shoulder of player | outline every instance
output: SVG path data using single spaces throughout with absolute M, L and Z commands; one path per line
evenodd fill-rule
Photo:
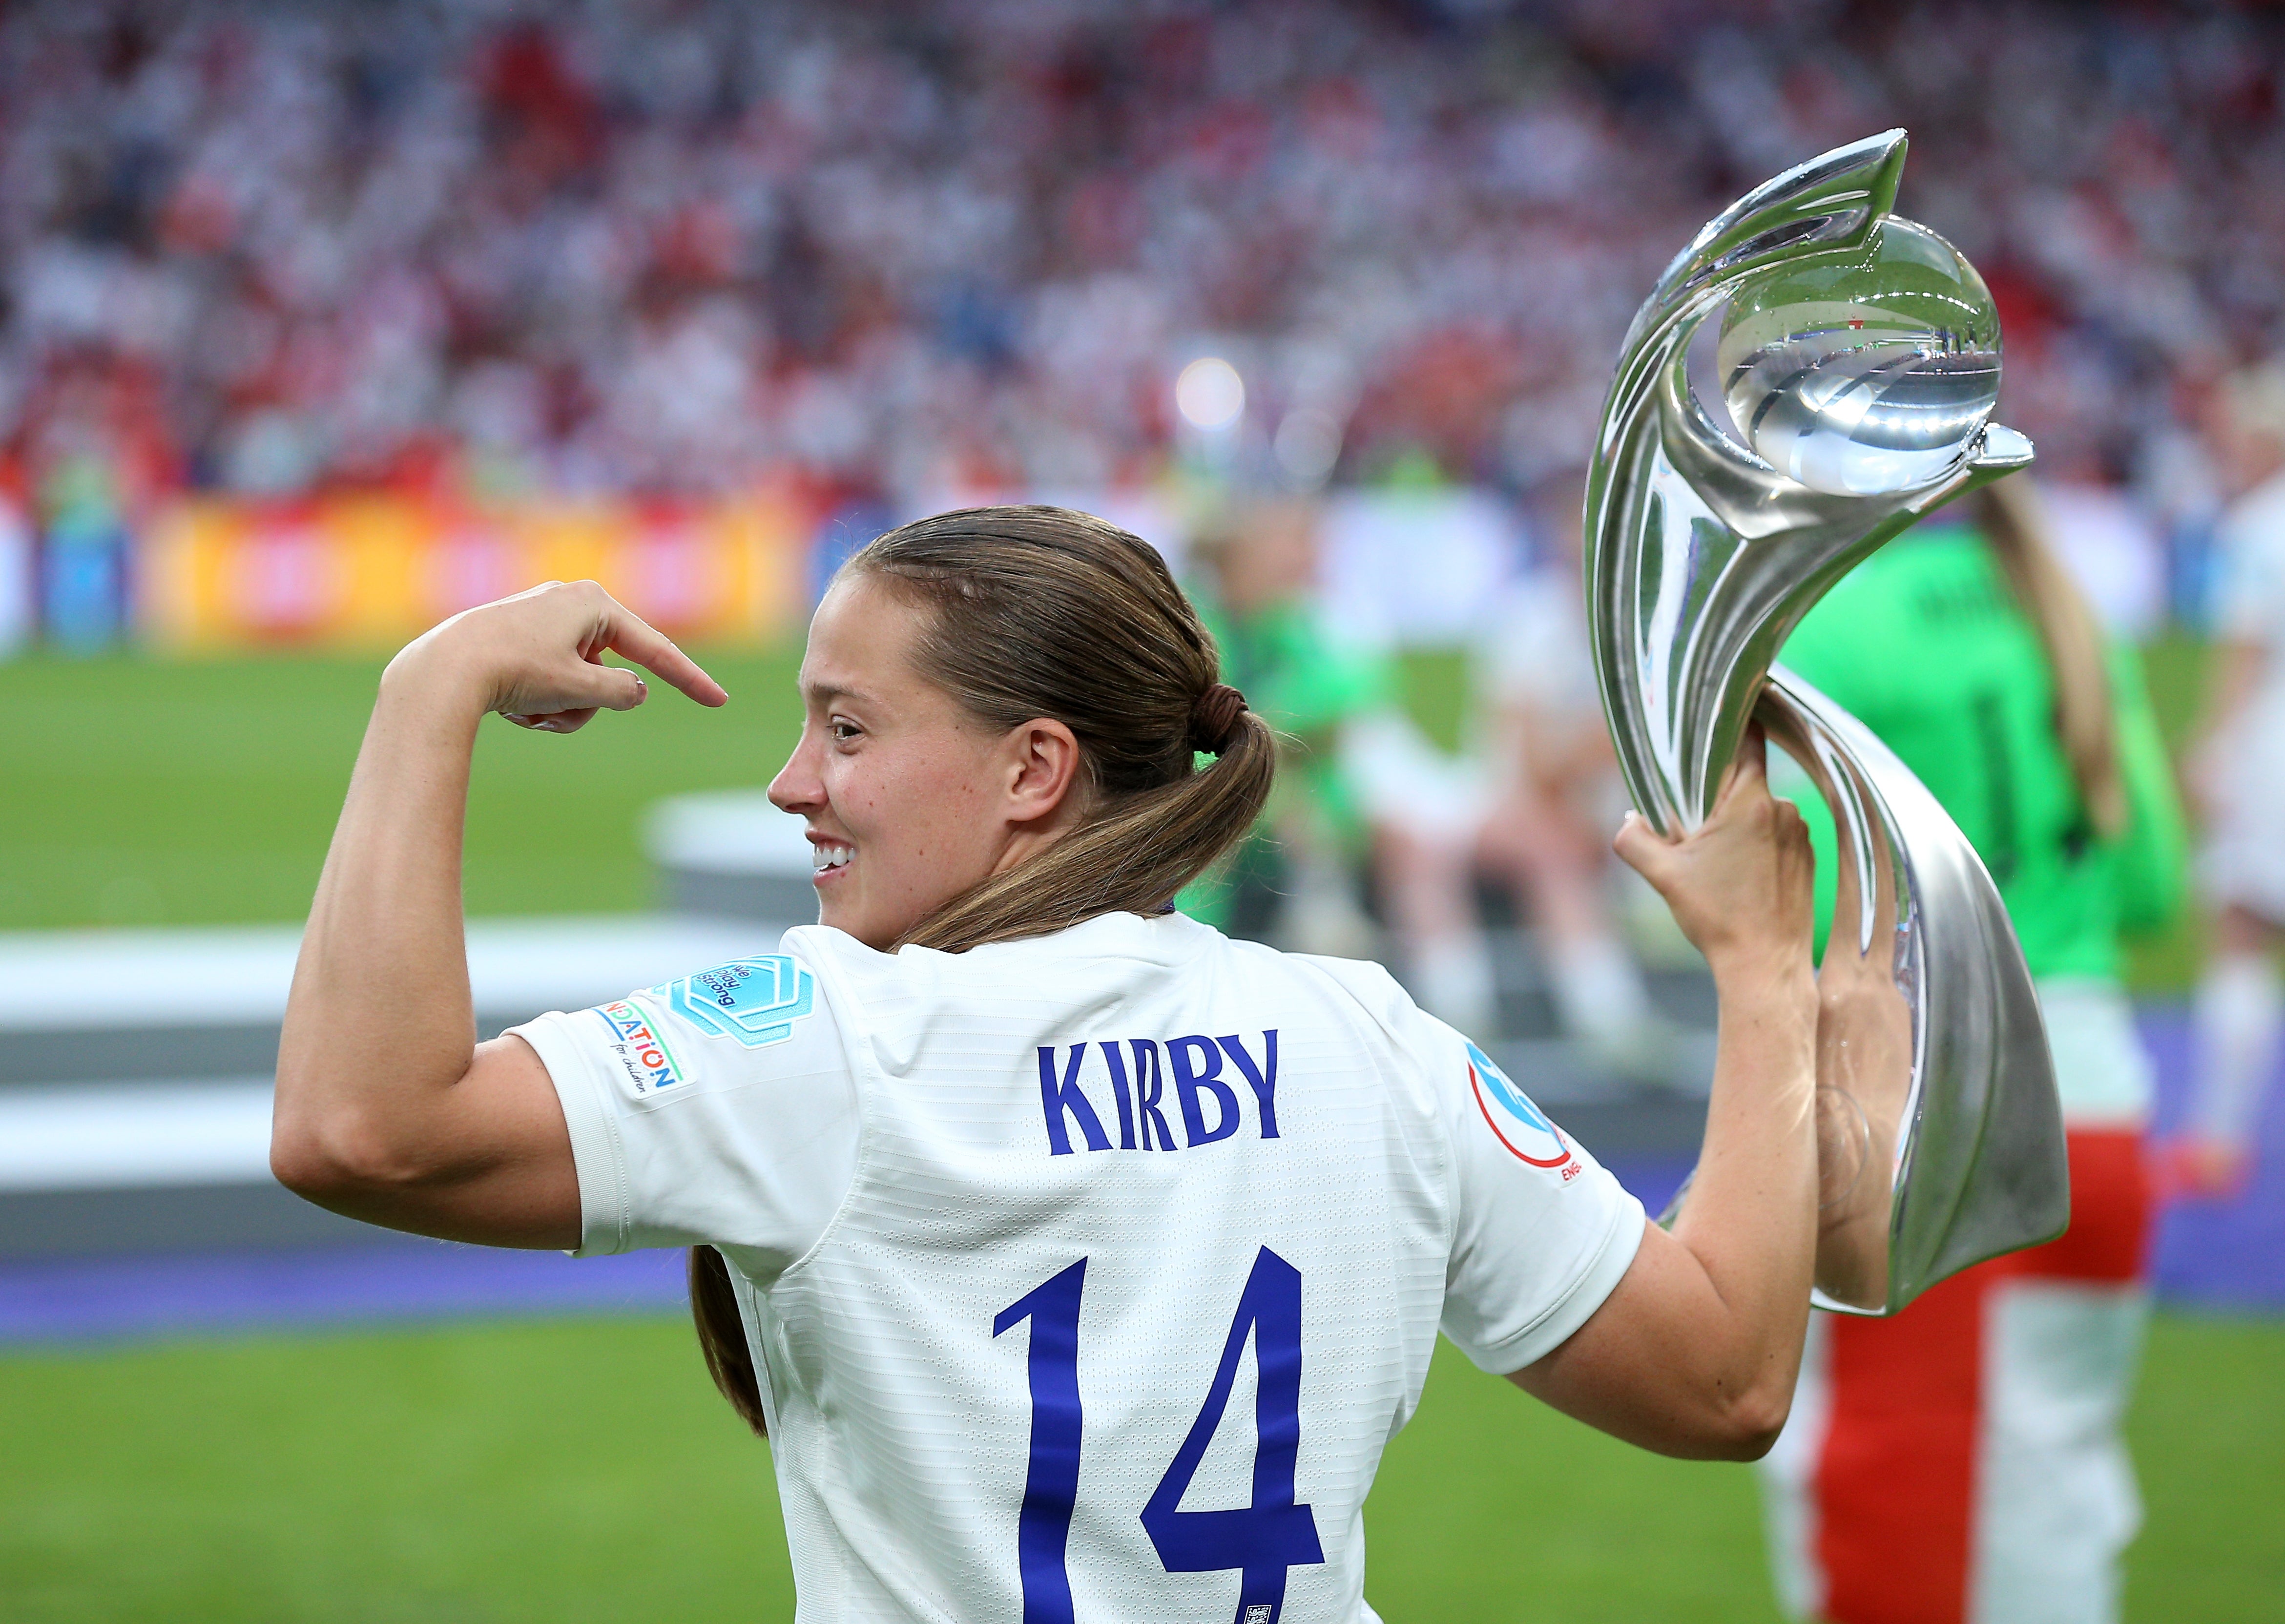
M 1425 1016 L 1386 968 L 1375 962 L 1289 953 L 1259 943 L 1229 938 L 1205 923 L 1176 914 L 1150 917 L 1107 914 L 1061 932 L 953 953 L 910 947 L 883 953 L 828 927 L 803 927 L 786 932 L 781 951 L 818 975 L 822 995 L 836 1006 L 841 1024 L 879 1036 L 885 1028 L 923 1032 L 955 1009 L 963 1029 L 993 1005 L 1058 1021 L 1068 1008 L 1150 993 L 1152 982 L 1167 992 L 1202 981 L 1220 994 L 1237 990 L 1268 1005 L 1323 1004 L 1370 1047 L 1418 1047 Z
M 2218 526 L 2226 537 L 2254 544 L 2285 542 L 2285 474 L 2281 474 L 2251 489 L 2224 510 Z
M 790 953 L 758 951 L 719 962 L 575 1012 L 549 1014 L 515 1029 L 559 1077 L 564 1065 L 584 1065 L 601 1076 L 637 1108 L 648 1110 L 767 1081 L 781 1082 L 841 1071 L 844 1065 L 837 1028 L 812 964 Z
M 687 1047 L 692 1038 L 720 1040 L 705 1045 L 706 1051 L 727 1053 L 769 1051 L 774 1069 L 782 1069 L 786 1056 L 783 1046 L 831 1036 L 830 1001 L 821 994 L 820 954 L 795 946 L 790 931 L 773 951 L 765 948 L 705 966 L 599 1007 L 595 1011 L 624 1038 L 636 1037 L 627 1021 L 632 1015 L 648 1015 L 662 1037 L 679 1032 Z
M 1917 634 L 1923 621 L 1951 618 L 1964 608 L 1987 608 L 2001 584 L 1995 558 L 1983 537 L 1966 525 L 1943 524 L 1902 536 L 1881 547 L 1838 581 L 1808 618 L 1845 624 L 1851 635 L 1860 638 L 1868 631 Z
M 1385 1046 L 1390 1054 L 1413 1059 L 1425 1058 L 1422 1050 L 1435 1047 L 1450 1031 L 1422 1010 L 1386 967 L 1378 962 L 1308 954 L 1276 953 L 1291 971 L 1313 979 L 1340 1007 L 1370 1041 Z
M 1295 969 L 1335 985 L 1352 999 L 1371 1010 L 1399 1000 L 1409 1005 L 1410 998 L 1384 965 L 1377 961 L 1282 951 L 1248 944 Z
M 1302 955 L 1284 956 L 1334 983 L 1381 1051 L 1379 1071 L 1408 1093 L 1425 1118 L 1438 1122 L 1448 1148 L 1464 1142 L 1504 1167 L 1510 1157 L 1519 1159 L 1567 1188 L 1579 1177 L 1582 1168 L 1571 1142 L 1492 1055 L 1461 1032 L 1420 1008 L 1385 968 L 1376 963 Z

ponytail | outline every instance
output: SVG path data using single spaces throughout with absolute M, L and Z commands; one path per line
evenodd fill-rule
M 2101 632 L 2085 600 L 2056 557 L 2036 489 L 2022 478 L 1995 482 L 1981 494 L 1982 524 L 2018 605 L 2031 621 L 2053 672 L 2055 692 L 2054 730 L 2089 821 L 2100 836 L 2113 840 L 2124 833 L 2130 817 L 2118 757 L 2114 706 Z
M 1005 731 L 1044 717 L 1067 725 L 1081 748 L 1085 820 L 1020 867 L 989 877 L 921 920 L 898 944 L 954 952 L 1058 931 L 1108 912 L 1158 913 L 1250 828 L 1268 799 L 1276 767 L 1275 734 L 1219 676 L 1219 650 L 1156 551 L 1136 537 L 1090 515 L 1047 506 L 1012 506 L 947 513 L 891 530 L 860 551 L 843 569 L 895 584 L 927 611 L 914 652 L 922 674 L 954 698 L 980 725 Z M 766 1431 L 758 1380 L 726 1265 L 712 1247 L 694 1247 L 689 1260 L 692 1312 L 710 1375 L 734 1408 L 758 1435 Z
M 720 1252 L 711 1245 L 690 1247 L 687 1262 L 689 1300 L 702 1353 L 714 1385 L 756 1435 L 766 1437 L 766 1424 L 755 1369 L 726 1264 Z

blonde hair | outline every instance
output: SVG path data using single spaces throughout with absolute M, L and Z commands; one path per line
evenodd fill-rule
M 2102 632 L 2083 594 L 2061 565 L 2051 540 L 2051 526 L 2034 484 L 2021 476 L 1999 481 L 1979 493 L 1979 518 L 2012 593 L 2035 629 L 2054 680 L 2054 730 L 2089 821 L 2100 836 L 2114 839 L 2125 832 L 2130 812 L 2118 757 L 2115 709 Z

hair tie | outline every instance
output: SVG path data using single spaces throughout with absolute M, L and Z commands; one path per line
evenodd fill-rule
M 1235 741 L 1239 720 L 1248 706 L 1241 691 L 1220 681 L 1207 686 L 1195 702 L 1190 724 L 1189 741 L 1194 750 L 1219 757 L 1227 751 Z

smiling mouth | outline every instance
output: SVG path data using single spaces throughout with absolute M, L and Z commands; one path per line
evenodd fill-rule
M 813 845 L 813 879 L 837 872 L 847 866 L 853 857 L 853 848 L 845 845 L 821 844 Z

